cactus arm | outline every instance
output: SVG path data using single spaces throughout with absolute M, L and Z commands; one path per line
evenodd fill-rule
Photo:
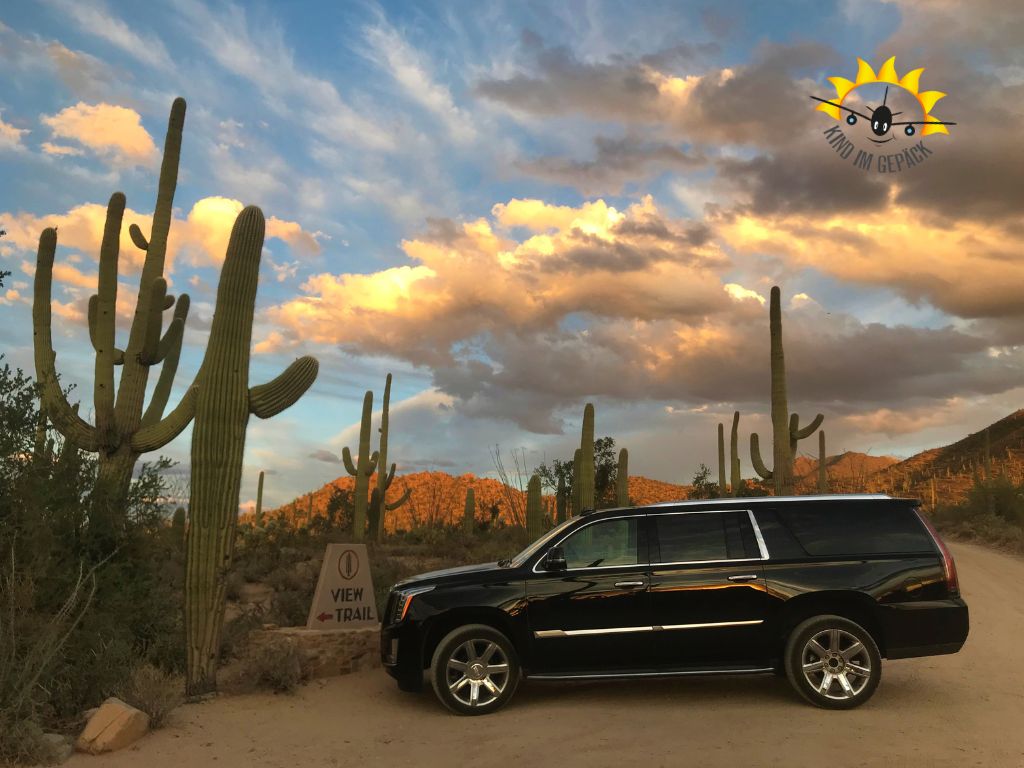
M 408 501 L 411 495 L 411 489 L 406 488 L 403 494 L 397 501 L 385 504 L 387 511 L 393 511 L 400 507 Z
M 358 470 L 353 462 L 349 448 L 347 446 L 342 449 L 342 457 L 345 468 L 349 475 L 354 476 L 358 476 Z
M 152 227 L 147 247 L 147 261 L 152 257 L 157 274 L 162 274 L 164 265 L 168 235 L 173 213 L 173 198 L 177 181 L 186 106 L 185 100 L 179 97 L 174 100 L 169 118 L 162 163 L 158 185 L 158 193 L 152 223 Z
M 805 439 L 815 432 L 820 426 L 823 421 L 823 415 L 819 413 L 815 417 L 810 424 L 801 429 L 797 428 L 799 421 L 799 416 L 794 413 L 791 421 L 791 435 L 797 440 Z
M 376 470 L 379 459 L 379 451 L 374 451 L 371 455 L 366 468 L 365 475 L 368 477 L 372 476 Z
M 164 341 L 168 341 L 168 348 L 163 356 L 163 361 L 160 374 L 149 405 L 143 415 L 140 424 L 143 428 L 156 423 L 161 419 L 171 392 L 179 361 L 185 322 L 189 308 L 189 299 L 188 295 L 182 295 L 175 310 L 175 316 L 167 331 Z
M 161 448 L 173 440 L 185 429 L 195 416 L 197 386 L 193 385 L 186 392 L 176 408 L 160 421 L 140 429 L 132 435 L 131 444 L 132 450 L 138 453 L 150 452 Z
M 110 198 L 107 209 L 99 259 L 98 286 L 95 314 L 89 326 L 95 326 L 94 408 L 97 434 L 104 445 L 115 446 L 119 443 L 114 420 L 115 389 L 114 378 L 114 358 L 117 285 L 120 234 L 126 202 L 123 193 L 114 193 Z M 90 299 L 90 311 L 93 304 Z
M 751 462 L 756 473 L 765 481 L 773 479 L 773 474 L 763 463 L 759 449 L 759 439 L 757 433 L 752 432 L 750 436 L 750 446 Z
M 33 316 L 34 336 L 34 355 L 37 381 L 41 384 L 44 407 L 49 418 L 59 432 L 80 449 L 93 451 L 97 450 L 97 432 L 93 427 L 78 416 L 77 410 L 71 406 L 59 384 L 55 368 L 55 353 L 52 346 L 51 303 L 52 269 L 57 241 L 56 228 L 47 228 L 40 235 L 34 284 Z
M 300 399 L 314 382 L 318 373 L 318 362 L 315 358 L 307 356 L 293 361 L 279 376 L 263 385 L 254 386 L 249 389 L 249 406 L 252 413 L 262 419 L 270 418 L 284 411 Z
M 147 251 L 149 247 L 149 243 L 143 234 L 138 225 L 133 223 L 129 228 L 129 233 L 133 243 L 142 251 Z

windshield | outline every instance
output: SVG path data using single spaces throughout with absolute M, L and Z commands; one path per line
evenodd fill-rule
M 551 540 L 570 526 L 575 520 L 575 518 L 570 518 L 549 531 L 532 543 L 519 553 L 512 558 L 509 563 L 511 567 L 517 567 L 523 564 L 533 555 L 547 544 Z

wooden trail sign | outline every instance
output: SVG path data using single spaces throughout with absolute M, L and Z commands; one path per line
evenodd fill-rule
M 324 630 L 371 627 L 379 623 L 366 546 L 362 544 L 329 544 L 326 550 L 314 597 L 307 622 L 307 628 Z

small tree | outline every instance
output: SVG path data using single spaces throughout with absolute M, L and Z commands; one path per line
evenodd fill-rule
M 720 497 L 720 489 L 718 483 L 713 481 L 711 477 L 712 470 L 702 462 L 692 478 L 692 488 L 688 496 L 691 499 L 712 499 Z

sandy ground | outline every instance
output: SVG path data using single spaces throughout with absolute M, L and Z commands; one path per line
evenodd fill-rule
M 773 677 L 679 679 L 641 682 L 523 683 L 511 705 L 495 715 L 473 718 L 450 716 L 433 698 L 430 688 L 419 695 L 403 694 L 380 669 L 312 683 L 293 696 L 254 695 L 222 698 L 180 708 L 167 727 L 121 753 L 101 757 L 75 756 L 66 764 L 73 768 L 218 766 L 222 768 L 277 766 L 519 766 L 569 768 L 573 766 L 829 766 L 914 766 L 1024 766 L 1024 661 L 1019 650 L 1024 633 L 1024 560 L 963 543 L 953 548 L 972 619 L 971 636 L 958 655 L 884 663 L 881 685 L 870 703 L 850 712 L 823 711 L 801 703 L 784 680 Z

